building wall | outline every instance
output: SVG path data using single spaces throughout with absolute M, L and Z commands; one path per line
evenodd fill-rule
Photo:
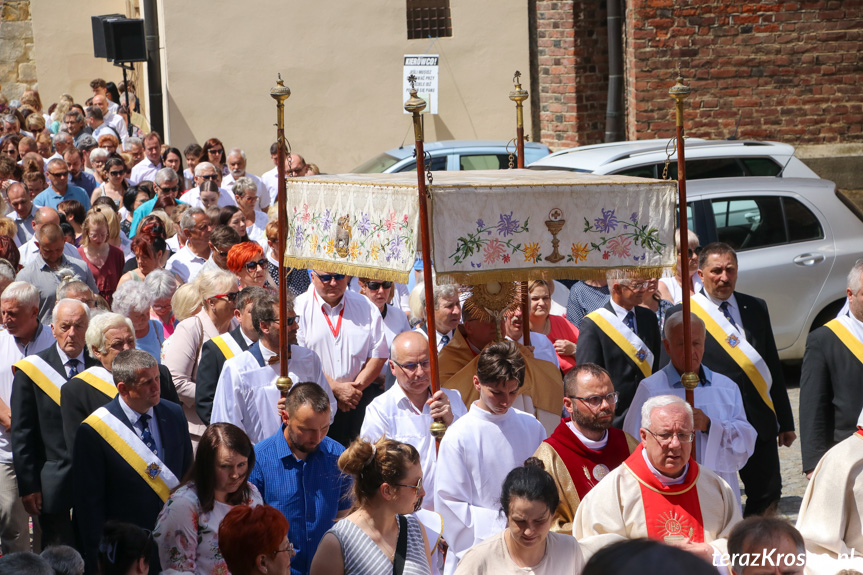
M 0 85 L 3 95 L 10 100 L 20 98 L 24 91 L 36 87 L 36 70 L 33 61 L 33 34 L 30 13 L 30 0 L 7 0 L 0 3 Z
M 229 0 L 191 0 L 184 2 L 163 2 L 160 41 L 164 47 L 168 141 L 179 147 L 218 136 L 227 147 L 244 147 L 250 159 L 250 170 L 257 173 L 273 168 L 268 151 L 275 138 L 275 103 L 268 94 L 279 72 L 293 92 L 285 107 L 286 134 L 294 150 L 329 173 L 347 171 L 371 157 L 413 139 L 409 116 L 403 113 L 402 68 L 404 54 L 440 54 L 439 115 L 425 115 L 426 139 L 510 139 L 515 134 L 515 110 L 508 98 L 514 70 L 528 71 L 528 12 L 523 3 L 486 0 L 451 2 L 453 37 L 430 40 L 407 40 L 405 2 L 390 2 L 376 7 L 336 8 L 329 3 L 274 0 L 259 0 L 244 10 Z

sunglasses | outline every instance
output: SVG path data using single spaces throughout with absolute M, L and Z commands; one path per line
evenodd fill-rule
M 285 325 L 290 326 L 295 325 L 293 324 L 299 320 L 299 316 L 289 316 L 284 318 Z M 281 322 L 283 319 L 276 317 L 268 318 L 262 320 L 262 321 L 273 322 Z
M 698 247 L 688 249 L 688 255 L 690 258 L 694 255 L 698 255 L 700 254 L 702 250 L 702 246 L 696 246 Z
M 393 282 L 391 281 L 378 282 L 374 281 L 369 281 L 366 285 L 369 290 L 373 291 L 377 291 L 382 287 L 385 289 L 389 289 L 393 286 Z
M 218 176 L 216 175 L 218 174 L 210 174 L 208 175 L 204 175 L 198 176 L 201 178 L 205 180 L 216 180 Z
M 211 297 L 218 298 L 227 298 L 227 301 L 234 303 L 237 299 L 239 295 L 239 291 L 235 292 L 232 292 L 223 294 L 219 294 Z
M 65 171 L 66 172 L 56 172 L 58 173 L 53 172 L 49 172 L 49 175 L 58 178 L 62 178 L 67 177 L 69 172 Z
M 208 149 L 208 154 L 214 155 L 221 154 L 223 153 L 223 149 L 210 149 L 209 151 Z
M 250 261 L 245 264 L 245 267 L 248 272 L 252 272 L 259 267 L 263 269 L 267 269 L 268 261 L 265 257 L 261 259 L 256 261 Z
M 323 283 L 328 283 L 332 281 L 332 280 L 339 281 L 343 280 L 346 276 L 346 274 L 323 274 L 323 275 L 313 272 Z
M 179 191 L 179 186 L 168 187 L 166 186 L 160 186 L 159 189 L 163 192 L 175 192 Z
M 113 171 L 109 172 L 109 176 L 120 177 L 125 175 L 125 171 Z

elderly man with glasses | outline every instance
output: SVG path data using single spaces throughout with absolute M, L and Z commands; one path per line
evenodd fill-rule
M 540 446 L 534 456 L 543 461 L 546 470 L 555 479 L 561 503 L 556 510 L 552 530 L 561 533 L 571 533 L 575 514 L 581 500 L 612 470 L 618 467 L 637 447 L 638 441 L 631 435 L 611 426 L 618 395 L 606 370 L 596 364 L 586 363 L 575 367 L 564 377 L 564 408 L 570 416 L 562 419 L 560 424 Z
M 622 270 L 611 270 L 608 275 L 610 299 L 605 305 L 586 315 L 581 323 L 575 364 L 595 363 L 608 371 L 615 388 L 619 395 L 615 410 L 614 427 L 621 427 L 638 384 L 643 379 L 650 376 L 659 367 L 660 335 L 656 314 L 651 310 L 641 306 L 648 281 L 627 278 Z
M 219 196 L 217 204 L 219 208 L 232 205 L 237 205 L 235 198 L 229 191 L 221 187 L 221 175 L 218 171 L 215 165 L 209 162 L 203 161 L 195 165 L 194 174 L 195 187 L 187 191 L 180 197 L 180 201 L 194 207 L 203 207 L 201 196 L 201 187 L 205 181 L 211 181 L 218 186 Z
M 706 332 L 704 322 L 693 314 L 691 321 L 692 330 L 691 339 L 692 371 L 699 375 L 699 384 L 694 391 L 694 420 L 696 461 L 713 471 L 727 482 L 734 492 L 739 505 L 740 499 L 738 472 L 747 462 L 754 450 L 757 434 L 753 426 L 747 421 L 741 394 L 737 384 L 726 376 L 711 370 L 701 364 L 704 353 Z M 684 362 L 685 346 L 683 331 L 683 311 L 677 311 L 667 318 L 664 330 L 664 348 L 671 361 L 664 367 L 639 383 L 622 429 L 635 436 L 641 427 L 641 407 L 650 397 L 669 394 L 685 398 L 685 390 L 681 382 L 681 374 L 689 371 Z
M 641 444 L 619 467 L 612 471 L 588 493 L 579 506 L 575 516 L 573 532 L 588 557 L 607 545 L 623 540 L 648 537 L 689 551 L 709 561 L 726 552 L 726 540 L 735 524 L 741 520 L 740 506 L 732 490 L 723 479 L 691 457 L 695 426 L 693 409 L 677 395 L 661 395 L 649 399 L 642 407 L 640 435 Z

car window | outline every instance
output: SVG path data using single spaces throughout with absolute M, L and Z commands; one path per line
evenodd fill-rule
M 824 238 L 824 232 L 816 215 L 809 210 L 806 206 L 799 201 L 793 198 L 785 197 L 783 201 L 784 212 L 788 227 L 789 238 L 791 242 L 815 240 Z
M 620 175 L 637 177 L 654 178 L 660 177 L 656 171 L 656 165 L 646 165 L 626 169 L 616 173 Z
M 431 158 L 431 171 L 447 171 L 447 156 L 436 156 Z M 416 171 L 416 162 L 410 162 L 410 163 L 400 168 L 397 172 Z M 428 164 L 426 164 L 426 168 L 428 169 Z
M 509 158 L 508 154 L 496 154 L 466 155 L 460 155 L 460 170 L 490 170 L 507 169 L 509 166 Z M 513 167 L 517 167 L 517 159 L 513 154 Z
M 773 196 L 758 196 L 749 198 L 743 197 L 711 200 L 714 214 L 718 241 L 727 243 L 739 251 L 788 242 L 784 219 L 782 215 L 781 198 Z
M 747 176 L 767 176 L 769 177 L 776 176 L 781 172 L 782 168 L 777 162 L 769 158 L 741 158 L 742 161 L 748 173 Z
M 687 179 L 722 178 L 729 177 L 741 177 L 747 175 L 737 158 L 711 158 L 707 159 L 698 159 L 686 160 L 686 175 Z M 670 163 L 668 173 L 670 179 L 678 179 L 677 162 L 675 161 Z M 658 177 L 661 177 L 664 167 L 664 163 L 658 165 Z
M 382 173 L 399 161 L 401 160 L 394 156 L 384 153 L 369 160 L 352 170 L 352 173 Z

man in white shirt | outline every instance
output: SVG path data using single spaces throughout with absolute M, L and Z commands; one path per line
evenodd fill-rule
M 98 138 L 105 134 L 112 135 L 120 139 L 120 135 L 110 126 L 104 122 L 104 116 L 101 108 L 95 106 L 86 107 L 86 122 L 88 126 L 92 131 L 92 135 L 98 142 Z
M 433 290 L 434 306 L 434 316 L 437 346 L 438 353 L 454 338 L 456 329 L 461 320 L 461 307 L 458 285 L 435 285 Z M 415 329 L 427 335 L 428 330 L 427 325 L 424 321 Z M 424 287 L 421 292 L 421 301 L 425 301 Z M 425 319 L 425 305 L 422 310 Z
M 159 134 L 155 132 L 151 132 L 143 137 L 145 159 L 133 166 L 130 176 L 130 181 L 133 185 L 137 185 L 142 181 L 154 181 L 156 173 L 163 167 L 161 156 L 161 140 Z
M 344 274 L 331 274 L 319 269 L 311 273 L 312 286 L 295 301 L 295 309 L 301 319 L 297 337 L 299 344 L 314 351 L 321 360 L 326 377 L 338 402 L 339 411 L 335 416 L 329 436 L 346 446 L 359 435 L 366 407 L 383 390 L 376 381 L 388 356 L 382 318 L 379 309 L 365 297 L 347 289 L 348 280 Z
M 265 186 L 274 204 L 278 199 L 278 168 L 277 164 L 278 154 L 278 146 L 275 142 L 270 148 L 270 152 L 271 158 L 276 167 L 262 175 L 261 179 Z M 285 177 L 302 177 L 306 170 L 307 166 L 303 157 L 297 154 L 285 155 Z
M 739 388 L 732 380 L 701 365 L 706 335 L 704 323 L 697 316 L 691 315 L 691 338 L 692 370 L 699 375 L 700 382 L 694 392 L 694 420 L 696 461 L 713 471 L 727 482 L 740 503 L 740 490 L 738 480 L 738 472 L 746 463 L 753 452 L 757 434 L 755 430 L 747 420 Z M 651 397 L 670 394 L 685 398 L 685 390 L 681 382 L 681 374 L 687 371 L 684 359 L 685 347 L 683 332 L 683 311 L 677 311 L 667 318 L 664 327 L 664 347 L 671 360 L 665 367 L 640 382 L 622 428 L 633 437 L 638 436 L 641 426 L 641 407 Z
M 391 344 L 390 368 L 397 381 L 388 391 L 373 400 L 366 410 L 361 432 L 361 436 L 372 442 L 384 437 L 413 445 L 420 454 L 424 486 L 428 495 L 423 501 L 423 508 L 434 511 L 435 471 L 437 459 L 436 442 L 429 431 L 433 420 L 440 419 L 448 427 L 467 412 L 459 392 L 449 389 L 440 389 L 432 396 L 429 378 L 429 352 L 427 339 L 416 332 L 408 331 L 397 335 Z
M 35 237 L 41 227 L 47 224 L 60 225 L 59 213 L 54 209 L 49 207 L 43 207 L 35 210 L 32 222 L 33 226 L 33 237 L 19 247 L 19 251 L 20 259 L 19 264 L 22 268 L 30 264 L 39 254 L 39 245 Z M 63 250 L 64 257 L 76 260 L 80 260 L 80 254 L 73 244 L 64 243 Z
M 190 208 L 183 213 L 180 222 L 180 232 L 186 237 L 186 245 L 171 257 L 166 264 L 166 269 L 173 272 L 185 283 L 193 280 L 210 257 L 210 249 L 209 242 L 212 229 L 210 219 L 202 208 Z
M 245 152 L 239 148 L 232 148 L 227 155 L 227 163 L 230 173 L 222 180 L 221 187 L 227 190 L 231 190 L 235 181 L 243 177 L 247 177 L 252 179 L 256 185 L 257 189 L 257 199 L 256 208 L 263 212 L 267 211 L 273 202 L 269 191 L 260 178 L 246 171 L 247 158 Z
M 120 136 L 121 142 L 125 140 L 129 135 L 125 120 L 118 114 L 112 113 L 109 109 L 107 97 L 103 95 L 95 95 L 92 100 L 92 105 L 99 107 L 102 110 L 104 122 L 117 132 Z
M 231 193 L 220 185 L 221 175 L 213 164 L 209 162 L 200 162 L 195 166 L 194 177 L 196 186 L 186 192 L 180 197 L 180 201 L 194 207 L 202 208 L 203 206 L 200 195 L 200 187 L 205 180 L 212 180 L 219 186 L 219 192 L 218 207 L 223 207 L 236 204 L 234 197 Z
M 226 361 L 216 389 L 210 423 L 230 422 L 244 430 L 254 444 L 280 431 L 281 418 L 277 406 L 281 394 L 275 384 L 280 374 L 279 338 L 282 325 L 287 332 L 289 348 L 288 373 L 293 383 L 314 382 L 326 391 L 330 401 L 331 415 L 336 410 L 336 400 L 323 372 L 320 360 L 314 352 L 296 344 L 297 318 L 292 300 L 288 302 L 287 316 L 279 317 L 279 296 L 268 292 L 255 300 L 252 305 L 251 320 L 258 337 L 243 353 Z
M 535 417 L 510 407 L 524 382 L 525 361 L 514 342 L 505 340 L 489 344 L 480 354 L 473 383 L 479 393 L 479 399 L 470 406 L 470 410 L 450 427 L 442 440 L 438 456 L 439 469 L 447 471 L 436 479 L 435 510 L 443 516 L 444 535 L 450 547 L 444 573 L 453 573 L 459 560 L 469 548 L 506 528 L 506 519 L 500 511 L 499 502 L 503 480 L 510 471 L 519 466 L 534 453 L 546 436 L 545 429 Z
M 14 239 L 16 244 L 19 248 L 33 238 L 35 232 L 33 224 L 37 209 L 34 205 L 29 192 L 23 184 L 16 182 L 8 186 L 7 193 L 8 203 L 12 209 L 5 215 L 13 220 L 17 228 L 17 234 Z
M 38 321 L 39 292 L 33 285 L 21 281 L 9 284 L 0 297 L 0 320 L 5 328 L 0 331 L 0 356 L 7 365 L 14 364 L 25 357 L 45 350 L 56 342 L 51 330 Z M 4 555 L 14 552 L 30 550 L 28 516 L 19 497 L 17 479 L 14 469 L 11 445 L 11 413 L 10 409 L 13 377 L 12 369 L 0 369 L 0 519 L 0 546 Z

